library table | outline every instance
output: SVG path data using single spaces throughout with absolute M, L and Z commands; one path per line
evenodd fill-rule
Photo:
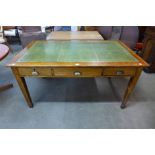
M 127 104 L 127 101 L 137 82 L 141 74 L 142 69 L 148 66 L 148 64 L 130 49 L 126 45 L 119 41 L 90 40 L 69 40 L 61 41 L 35 41 L 30 44 L 17 55 L 13 59 L 7 66 L 11 67 L 13 73 L 26 100 L 29 107 L 34 107 L 25 81 L 25 77 L 35 77 L 37 78 L 42 77 L 57 78 L 55 77 L 64 78 L 73 77 L 73 78 L 106 77 L 123 77 L 127 76 L 131 78 L 130 79 L 122 101 L 121 108 L 125 108 Z

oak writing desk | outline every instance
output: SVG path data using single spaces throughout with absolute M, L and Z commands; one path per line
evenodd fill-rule
M 26 100 L 29 107 L 33 107 L 33 104 L 25 81 L 24 77 L 59 77 L 73 77 L 77 78 L 100 77 L 112 77 L 129 76 L 130 78 L 129 82 L 122 101 L 121 108 L 126 108 L 127 100 L 133 89 L 134 88 L 143 68 L 149 65 L 121 42 L 119 41 L 90 40 L 72 40 L 70 41 L 35 41 L 30 44 L 17 55 L 14 58 L 7 66 L 10 66 L 15 76 L 21 90 Z

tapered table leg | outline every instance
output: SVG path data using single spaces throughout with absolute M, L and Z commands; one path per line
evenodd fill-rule
M 141 74 L 142 69 L 137 69 L 136 74 L 132 77 L 130 79 L 126 90 L 122 101 L 121 108 L 124 109 L 126 107 L 127 103 L 127 101 L 130 95 L 135 87 L 136 84 Z
M 14 76 L 15 76 L 19 86 L 26 100 L 29 107 L 32 108 L 33 106 L 33 105 L 29 92 L 26 84 L 25 79 L 24 77 L 20 77 L 16 68 L 12 68 L 12 70 L 14 74 Z

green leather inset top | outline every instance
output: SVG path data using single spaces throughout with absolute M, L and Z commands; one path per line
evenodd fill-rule
M 73 40 L 71 41 L 38 41 L 34 43 L 32 47 L 30 47 L 18 61 L 19 62 L 135 62 L 139 61 L 126 50 L 119 42 L 115 41 L 87 41 L 78 41 Z

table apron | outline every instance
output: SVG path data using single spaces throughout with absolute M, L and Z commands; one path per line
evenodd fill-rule
M 20 77 L 26 77 L 24 76 L 35 77 L 99 77 L 106 76 L 104 77 L 121 76 L 134 76 L 136 72 L 137 68 L 135 67 L 17 67 L 18 73 Z

